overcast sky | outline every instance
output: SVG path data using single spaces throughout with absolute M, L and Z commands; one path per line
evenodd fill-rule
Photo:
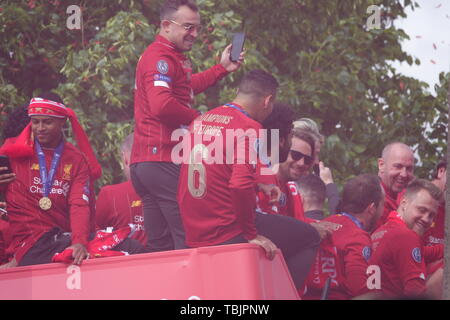
M 393 64 L 400 73 L 419 79 L 426 82 L 430 85 L 430 91 L 434 93 L 434 85 L 439 82 L 439 73 L 443 71 L 446 72 L 450 71 L 450 0 L 415 0 L 421 6 L 413 11 L 409 9 L 407 12 L 407 18 L 396 21 L 395 25 L 403 30 L 409 35 L 410 39 L 402 43 L 403 50 L 421 61 L 420 65 L 414 65 L 411 66 L 406 63 L 395 63 Z

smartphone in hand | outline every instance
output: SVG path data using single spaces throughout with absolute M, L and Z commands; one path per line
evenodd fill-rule
M 1 171 L 0 170 L 0 174 L 6 174 L 13 173 L 11 167 L 8 156 L 4 155 L 0 155 L 0 169 L 1 167 L 5 167 L 8 169 Z
M 243 50 L 245 41 L 245 33 L 241 32 L 237 33 L 236 32 L 233 36 L 231 51 L 230 58 L 231 61 L 236 62 L 239 60 L 240 55 Z

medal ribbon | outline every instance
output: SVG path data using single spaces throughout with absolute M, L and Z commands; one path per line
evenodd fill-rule
M 347 213 L 340 213 L 343 215 L 351 219 L 360 229 L 364 230 L 364 227 L 362 223 L 355 217 L 354 216 Z
M 40 174 L 43 190 L 44 197 L 48 197 L 50 191 L 53 184 L 55 173 L 61 157 L 64 145 L 63 139 L 60 143 L 55 150 L 51 163 L 50 171 L 48 173 L 47 170 L 45 158 L 45 155 L 38 141 L 35 139 L 35 150 L 38 156 Z
M 251 118 L 249 113 L 244 110 L 241 108 L 233 104 L 229 103 L 228 103 L 224 105 L 230 107 L 239 111 L 248 117 Z

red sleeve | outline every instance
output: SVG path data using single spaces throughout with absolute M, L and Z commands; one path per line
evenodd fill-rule
M 434 244 L 436 245 L 429 246 L 425 246 L 423 247 L 423 251 L 424 259 L 426 264 L 434 262 L 443 258 L 444 256 L 444 245 L 442 244 Z
M 256 197 L 256 193 L 253 187 L 249 189 L 230 189 L 231 197 L 233 204 L 233 208 L 237 215 L 239 223 L 242 227 L 243 231 L 243 237 L 248 240 L 256 238 L 257 234 L 255 223 Z
M 202 72 L 198 73 L 192 75 L 191 85 L 194 92 L 194 94 L 198 94 L 202 92 L 213 85 L 228 74 L 228 71 L 220 64 L 218 64 Z
M 229 183 L 229 187 L 233 204 L 234 212 L 236 212 L 237 216 L 244 231 L 244 237 L 248 240 L 254 239 L 257 234 L 254 220 L 256 208 L 256 162 L 254 166 L 250 164 L 250 149 L 249 145 L 252 144 L 252 138 L 249 138 L 244 135 L 238 135 L 235 146 L 234 159 L 232 167 L 232 171 Z
M 177 78 L 177 70 L 176 64 L 171 57 L 163 56 L 161 59 L 153 61 L 144 66 L 148 69 L 144 74 L 144 84 L 145 90 L 150 107 L 152 113 L 162 121 L 167 124 L 178 128 L 181 125 L 187 125 L 200 114 L 197 110 L 191 108 L 187 105 L 179 101 L 173 94 L 172 83 Z M 156 65 L 162 61 L 167 62 L 167 72 L 164 74 L 160 74 Z
M 76 174 L 74 175 L 68 199 L 72 237 L 72 244 L 80 243 L 87 246 L 90 226 L 90 216 L 89 199 L 90 195 L 89 178 L 89 171 L 87 163 L 85 159 L 79 162 Z
M 315 222 L 315 220 L 306 217 L 304 214 L 303 200 L 295 182 L 289 182 L 283 187 L 287 188 L 288 192 L 287 193 L 289 210 L 291 214 L 290 215 L 298 220 L 303 221 L 309 223 Z
M 112 201 L 110 197 L 110 194 L 107 187 L 104 187 L 100 190 L 96 204 L 96 224 L 98 228 L 103 229 L 110 227 L 116 227 L 114 221 L 113 210 L 111 207 Z
M 367 235 L 367 238 L 361 235 L 355 241 L 349 242 L 346 248 L 344 258 L 344 277 L 345 279 L 344 284 L 350 296 L 357 296 L 365 293 L 369 291 L 367 287 L 367 276 L 366 271 L 369 264 L 366 259 L 370 258 L 371 246 L 371 241 Z
M 424 294 L 426 290 L 426 284 L 425 280 L 426 270 L 422 252 L 422 247 L 420 238 L 404 233 L 400 233 L 398 237 L 393 238 L 392 244 L 395 254 L 394 255 L 395 265 L 397 266 L 398 274 L 403 285 L 403 294 L 406 296 L 416 296 Z
M 233 208 L 244 231 L 244 237 L 248 240 L 254 239 L 257 234 L 254 221 L 256 208 L 256 192 L 255 188 L 256 180 L 255 175 L 252 171 L 250 165 L 244 164 L 234 164 L 232 174 L 229 184 L 230 191 L 233 204 Z

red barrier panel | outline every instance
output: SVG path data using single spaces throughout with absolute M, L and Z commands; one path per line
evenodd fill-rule
M 299 299 L 298 295 L 280 251 L 273 261 L 268 260 L 260 247 L 249 244 L 207 247 L 119 257 L 101 258 L 84 261 L 81 266 L 68 265 L 57 263 L 0 270 L 0 299 L 159 299 L 179 300 L 198 299 L 216 300 L 245 299 L 251 300 L 270 299 Z

